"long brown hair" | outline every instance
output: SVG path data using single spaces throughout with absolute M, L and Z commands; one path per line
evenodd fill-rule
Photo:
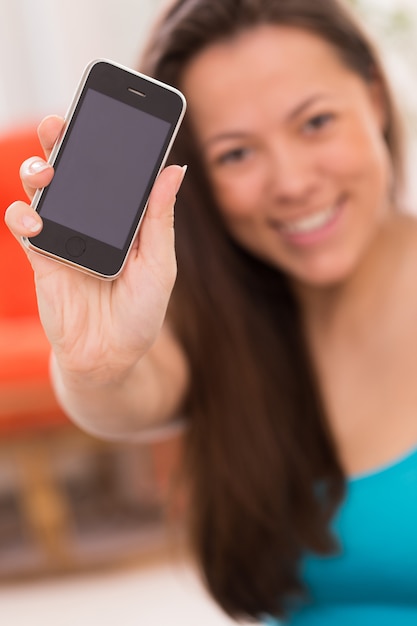
M 185 409 L 190 421 L 186 436 L 186 466 L 191 488 L 190 523 L 192 540 L 208 589 L 224 610 L 235 618 L 258 618 L 263 614 L 284 615 L 287 599 L 303 593 L 298 574 L 298 561 L 305 550 L 329 554 L 336 546 L 327 526 L 344 492 L 344 477 L 327 424 L 319 390 L 303 334 L 299 308 L 285 275 L 242 249 L 227 233 L 210 189 L 189 123 L 185 120 L 170 159 L 190 166 L 177 202 L 176 227 L 178 274 L 169 315 L 190 362 L 192 379 Z M 140 68 L 159 79 L 180 87 L 182 73 L 188 61 L 206 46 L 262 24 L 293 25 L 313 32 L 332 44 L 340 59 L 367 82 L 378 76 L 384 90 L 387 115 L 385 138 L 392 159 L 395 181 L 400 181 L 402 170 L 400 133 L 394 105 L 377 55 L 346 6 L 336 0 L 179 0 L 172 2 L 156 26 Z

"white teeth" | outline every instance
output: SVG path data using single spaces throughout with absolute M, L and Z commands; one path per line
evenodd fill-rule
M 291 234 L 303 234 L 313 232 L 323 227 L 331 219 L 335 212 L 335 207 L 333 206 L 313 215 L 303 219 L 282 225 L 282 230 Z

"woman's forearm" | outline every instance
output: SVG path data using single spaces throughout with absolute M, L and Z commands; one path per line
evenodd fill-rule
M 188 366 L 182 350 L 169 331 L 165 328 L 149 352 L 132 367 L 116 379 L 104 381 L 91 380 L 85 373 L 80 374 L 65 372 L 61 369 L 56 358 L 52 354 L 51 361 L 51 373 L 53 384 L 58 401 L 70 419 L 82 429 L 98 437 L 113 440 L 131 440 L 136 437 L 141 438 L 149 431 L 170 425 L 178 415 L 188 386 Z

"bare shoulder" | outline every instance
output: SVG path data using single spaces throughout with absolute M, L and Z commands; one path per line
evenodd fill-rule
M 403 253 L 406 253 L 407 257 L 412 261 L 417 258 L 417 208 L 415 213 L 405 213 L 399 216 L 397 222 L 399 237 L 398 241 L 399 241 Z
M 396 249 L 397 253 L 395 267 L 395 282 L 399 290 L 396 295 L 403 301 L 408 303 L 406 309 L 417 311 L 417 214 L 409 214 L 402 216 L 399 226 Z M 394 238 L 396 233 L 393 233 Z

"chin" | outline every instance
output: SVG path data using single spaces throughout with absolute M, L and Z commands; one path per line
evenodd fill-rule
M 342 285 L 347 282 L 354 272 L 356 266 L 352 261 L 337 259 L 333 259 L 333 261 L 327 260 L 326 263 L 315 264 L 311 263 L 303 267 L 294 268 L 294 271 L 288 271 L 289 276 L 299 283 L 307 287 L 322 289 L 333 288 Z

